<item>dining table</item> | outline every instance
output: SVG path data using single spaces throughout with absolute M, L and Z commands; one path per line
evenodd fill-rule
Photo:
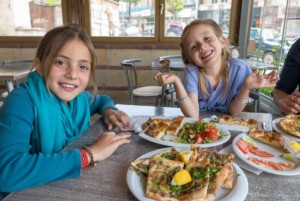
M 31 65 L 25 65 L 15 64 L 13 65 L 8 66 L 10 67 L 5 66 L 5 67 L 0 66 L 0 80 L 5 82 L 8 93 L 12 91 L 14 89 L 15 85 L 14 83 L 19 80 L 26 78 L 29 73 L 31 70 Z
M 127 131 L 132 133 L 130 144 L 125 144 L 121 146 L 109 157 L 103 161 L 98 162 L 97 166 L 93 167 L 88 167 L 81 170 L 80 177 L 42 185 L 37 187 L 11 193 L 3 199 L 6 201 L 13 201 L 20 200 L 24 201 L 57 200 L 79 200 L 90 201 L 94 200 L 113 201 L 128 201 L 145 200 L 143 199 L 138 199 L 134 192 L 135 186 L 129 188 L 128 172 L 130 171 L 130 164 L 139 157 L 152 151 L 163 148 L 167 148 L 168 146 L 151 142 L 142 137 L 132 130 L 142 121 L 151 117 L 171 117 L 183 115 L 179 108 L 118 104 L 115 106 L 128 114 L 131 120 L 131 124 Z M 241 199 L 233 199 L 225 197 L 222 201 L 268 201 L 272 200 L 289 201 L 295 201 L 300 199 L 298 192 L 299 188 L 300 174 L 289 176 L 272 174 L 267 172 L 261 172 L 259 175 L 240 166 L 246 178 L 245 183 L 238 183 L 235 185 L 244 185 L 242 191 L 237 193 L 247 192 Z M 81 136 L 75 141 L 66 147 L 65 150 L 80 148 L 91 143 L 107 129 L 101 115 L 96 115 L 91 118 L 90 128 Z M 273 120 L 283 116 L 279 114 L 241 112 L 236 118 L 254 118 L 260 123 L 265 122 L 271 130 Z M 242 131 L 230 131 L 230 139 L 223 144 L 212 148 L 218 151 L 221 151 L 232 145 L 234 138 L 242 133 Z M 200 118 L 204 119 L 214 115 L 219 116 L 225 113 L 211 112 L 200 112 Z

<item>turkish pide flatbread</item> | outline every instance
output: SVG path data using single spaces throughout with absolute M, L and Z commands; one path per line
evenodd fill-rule
M 286 117 L 280 120 L 279 125 L 281 129 L 287 133 L 295 136 L 300 137 L 300 115 L 287 115 Z

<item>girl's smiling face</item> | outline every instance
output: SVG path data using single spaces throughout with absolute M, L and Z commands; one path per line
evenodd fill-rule
M 226 40 L 222 37 L 219 38 L 214 32 L 213 28 L 208 25 L 202 24 L 198 24 L 190 29 L 185 37 L 184 45 L 189 56 L 190 63 L 194 63 L 196 65 L 205 68 L 210 66 L 214 66 L 217 62 L 221 64 L 221 58 L 222 50 L 226 45 Z
M 70 101 L 80 94 L 83 90 L 84 91 L 88 84 L 91 70 L 91 56 L 89 50 L 85 44 L 81 40 L 77 39 L 73 39 L 66 43 L 64 47 L 59 51 L 55 58 L 51 67 L 47 81 L 47 84 L 52 93 L 53 93 L 67 104 L 69 100 Z

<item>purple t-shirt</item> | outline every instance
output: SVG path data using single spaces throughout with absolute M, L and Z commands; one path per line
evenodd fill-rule
M 251 69 L 249 67 L 243 60 L 237 59 L 231 58 L 233 59 L 228 59 L 227 63 L 228 75 L 229 80 L 228 81 L 228 87 L 225 96 L 223 96 L 223 91 L 225 90 L 222 79 L 218 84 L 214 92 L 211 86 L 207 79 L 206 80 L 207 88 L 210 96 L 204 96 L 204 94 L 199 91 L 199 70 L 197 66 L 192 64 L 187 65 L 184 75 L 184 86 L 188 94 L 189 93 L 193 93 L 198 94 L 199 108 L 200 111 L 209 111 L 228 112 L 230 102 L 236 95 L 239 91 L 244 81 L 248 75 L 252 73 Z

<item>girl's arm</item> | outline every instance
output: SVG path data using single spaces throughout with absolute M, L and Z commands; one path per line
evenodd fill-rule
M 34 125 L 34 107 L 28 94 L 23 87 L 19 87 L 10 93 L 1 109 L 0 116 L 0 188 L 0 192 L 12 192 L 64 179 L 77 177 L 80 175 L 81 163 L 81 158 L 79 150 L 75 149 L 58 153 L 49 154 L 35 153 L 31 153 L 32 146 L 30 145 L 31 135 Z
M 229 106 L 229 113 L 234 116 L 238 114 L 243 111 L 245 107 L 248 102 L 249 97 L 249 93 L 250 91 L 245 84 L 243 84 L 238 94 L 234 97 Z
M 118 109 L 115 105 L 114 101 L 109 96 L 103 95 L 96 95 L 93 100 L 93 95 L 87 91 L 85 91 L 90 103 L 90 112 L 91 116 L 97 113 L 103 116 L 105 122 L 108 128 L 108 130 L 112 130 L 113 126 L 117 127 L 121 129 L 128 127 L 130 124 L 130 120 L 127 114 L 122 111 L 118 110 Z
M 185 116 L 194 118 L 199 119 L 199 110 L 198 95 L 193 93 L 187 93 L 180 79 L 177 76 L 177 81 L 173 83 L 176 91 L 176 97 L 178 101 L 178 104 L 181 110 Z
M 192 93 L 188 94 L 187 93 L 179 77 L 174 74 L 170 73 L 169 74 L 165 73 L 158 72 L 155 76 L 154 79 L 158 81 L 161 85 L 169 84 L 173 84 L 176 92 L 176 97 L 178 101 L 179 106 L 181 110 L 185 116 L 199 119 L 199 110 L 198 97 L 197 95 Z
M 86 91 L 84 91 L 85 94 L 88 98 L 90 105 L 90 115 L 98 114 L 103 115 L 104 111 L 109 108 L 116 110 L 118 109 L 115 106 L 114 100 L 109 97 L 110 96 L 102 95 L 97 95 L 94 97 L 90 92 Z
M 254 89 L 258 89 L 268 87 L 272 87 L 276 85 L 276 83 L 279 79 L 276 73 L 276 71 L 273 71 L 267 74 L 263 75 L 259 75 L 259 70 L 257 69 L 246 78 L 240 90 L 237 94 L 232 100 L 229 107 L 229 111 L 231 115 L 236 115 L 242 111 L 245 107 L 248 101 L 249 95 L 250 90 Z

